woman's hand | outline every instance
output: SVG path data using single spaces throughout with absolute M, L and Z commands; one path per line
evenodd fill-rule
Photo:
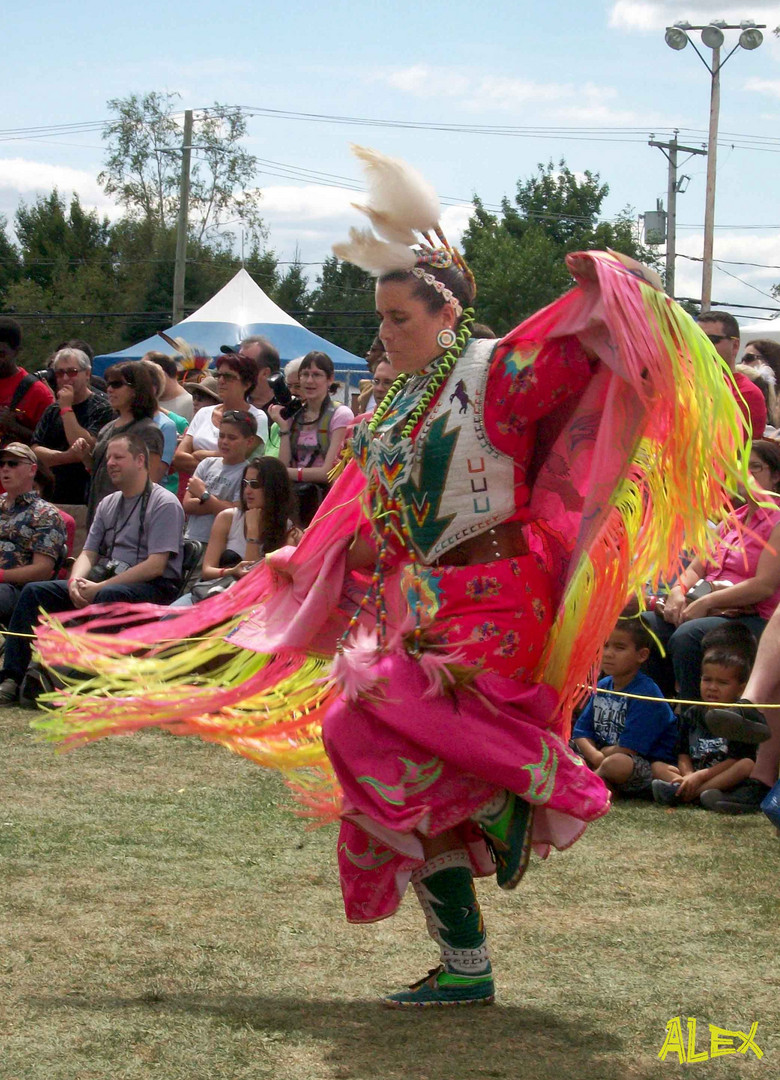
M 711 592 L 685 606 L 682 613 L 680 622 L 686 622 L 707 617 L 713 614 L 715 609 L 723 606 L 723 601 L 719 599 L 716 593 Z
M 249 560 L 243 560 L 230 569 L 230 573 L 235 577 L 239 579 L 249 573 L 257 564 L 255 561 Z
M 285 419 L 282 415 L 282 406 L 277 403 L 270 405 L 267 411 L 269 416 L 278 426 L 281 433 L 288 433 L 291 429 L 291 419 Z
M 685 594 L 680 586 L 675 585 L 670 591 L 663 607 L 663 620 L 675 626 L 679 626 L 683 619 L 686 609 Z

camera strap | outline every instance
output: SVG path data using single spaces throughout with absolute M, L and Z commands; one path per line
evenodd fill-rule
M 136 549 L 136 566 L 140 559 L 140 551 L 149 499 L 151 494 L 151 482 L 148 480 L 142 493 L 136 497 L 123 520 L 119 520 L 122 509 L 123 496 L 119 499 L 114 519 L 110 527 L 111 531 L 111 540 L 106 558 L 110 561 L 113 557 L 113 549 L 118 535 L 129 523 L 140 503 L 140 508 Z

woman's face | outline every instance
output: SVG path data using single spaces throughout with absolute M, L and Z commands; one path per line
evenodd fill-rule
M 379 334 L 384 346 L 387 359 L 396 373 L 412 373 L 424 367 L 444 352 L 437 340 L 437 335 L 444 328 L 453 328 L 456 320 L 454 310 L 450 304 L 445 304 L 441 310 L 431 313 L 426 304 L 413 295 L 413 284 L 408 281 L 378 282 L 376 289 L 376 308 L 380 321 Z
M 299 368 L 298 374 L 300 389 L 300 395 L 304 401 L 312 403 L 321 403 L 327 395 L 331 380 L 330 375 L 313 364 L 304 368 Z
M 754 346 L 748 344 L 740 359 L 741 363 L 754 367 L 760 366 L 764 361 L 761 355 Z
M 751 452 L 749 460 L 748 469 L 756 483 L 760 488 L 766 491 L 777 491 L 778 483 L 780 480 L 780 475 L 767 464 L 763 460 L 757 453 Z
M 264 490 L 257 469 L 249 468 L 243 481 L 243 487 L 244 501 L 247 509 L 262 509 L 264 505 Z
M 223 403 L 227 409 L 245 406 L 245 395 L 247 391 L 247 386 L 240 379 L 238 375 L 227 366 L 218 366 L 216 376 Z
M 107 381 L 107 394 L 109 402 L 114 410 L 118 413 L 131 411 L 135 395 L 135 389 L 126 382 L 123 376 L 119 373 L 114 373 L 111 378 Z

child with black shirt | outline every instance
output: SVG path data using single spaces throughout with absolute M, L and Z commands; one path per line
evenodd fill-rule
M 735 702 L 742 697 L 756 653 L 756 641 L 752 633 L 742 624 L 736 622 L 721 625 L 708 633 L 702 641 L 703 658 L 701 668 L 700 695 L 705 705 L 690 706 L 683 712 L 680 722 L 677 767 L 656 763 L 653 768 L 653 798 L 661 805 L 669 806 L 696 801 L 707 791 L 728 791 L 750 775 L 755 761 L 756 746 L 718 737 L 712 734 L 705 722 L 705 713 L 714 705 L 727 705 Z M 707 800 L 701 798 L 701 804 L 706 806 Z

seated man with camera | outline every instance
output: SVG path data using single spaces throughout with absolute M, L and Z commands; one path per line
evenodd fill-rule
M 31 635 L 41 610 L 52 613 L 84 608 L 92 604 L 119 602 L 145 602 L 168 604 L 175 598 L 180 584 L 182 566 L 184 515 L 176 496 L 149 480 L 147 445 L 135 433 L 110 439 L 107 449 L 107 471 L 117 490 L 104 497 L 99 503 L 82 552 L 75 561 L 68 581 L 31 582 L 22 589 L 9 624 L 2 672 L 0 676 L 0 706 L 15 703 L 31 658 Z

